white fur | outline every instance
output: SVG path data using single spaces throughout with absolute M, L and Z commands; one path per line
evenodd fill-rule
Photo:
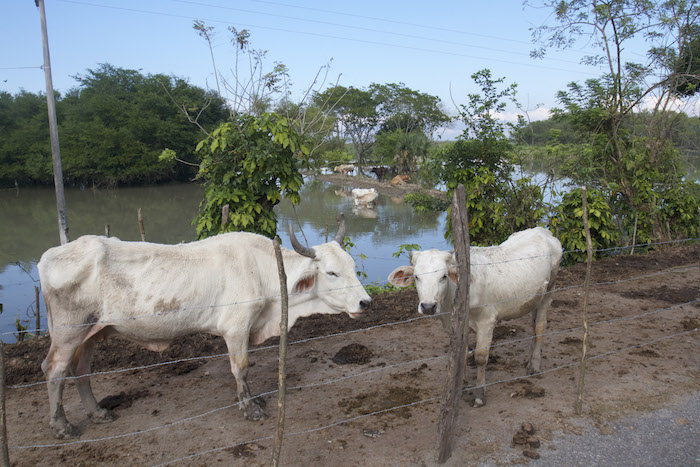
M 477 386 L 485 385 L 485 367 L 494 329 L 498 321 L 517 318 L 532 312 L 536 336 L 542 336 L 546 324 L 546 313 L 552 298 L 547 292 L 552 289 L 562 255 L 561 243 L 547 230 L 540 227 L 515 233 L 500 245 L 489 247 L 470 247 L 469 327 L 476 333 Z M 418 311 L 436 313 L 451 314 L 456 293 L 456 263 L 451 253 L 435 250 L 412 253 L 411 260 L 412 266 L 398 268 L 390 274 L 389 280 L 392 284 L 403 287 L 411 284 L 415 278 L 419 299 Z M 533 349 L 528 368 L 531 373 L 539 371 L 541 337 L 534 340 Z
M 248 233 L 229 233 L 186 244 L 165 245 L 142 242 L 124 242 L 114 238 L 85 236 L 67 244 L 46 251 L 37 265 L 48 313 L 52 342 L 50 351 L 42 366 L 49 382 L 52 423 L 59 437 L 70 437 L 76 433 L 66 420 L 61 406 L 62 378 L 68 374 L 73 360 L 73 373 L 89 370 L 89 361 L 95 341 L 115 335 L 121 336 L 155 350 L 163 350 L 173 338 L 189 333 L 204 332 L 225 337 L 231 356 L 231 367 L 238 384 L 239 399 L 247 406 L 250 395 L 246 381 L 248 343 L 258 344 L 270 337 L 279 335 L 280 311 L 280 291 L 278 270 L 271 239 Z M 314 247 L 315 258 L 302 256 L 292 250 L 282 249 L 289 294 L 289 328 L 298 318 L 316 313 L 347 313 L 355 317 L 367 307 L 371 299 L 357 278 L 353 258 L 333 241 Z M 97 408 L 86 376 L 77 381 L 88 414 L 106 417 Z

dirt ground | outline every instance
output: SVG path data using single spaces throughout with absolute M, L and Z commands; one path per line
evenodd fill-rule
M 589 356 L 603 356 L 588 361 L 583 417 L 573 414 L 582 337 L 581 318 L 583 302 L 584 264 L 561 270 L 558 281 L 543 347 L 543 374 L 523 380 L 529 349 L 530 318 L 504 322 L 497 330 L 487 371 L 487 406 L 471 409 L 469 391 L 464 392 L 454 454 L 447 465 L 528 463 L 528 455 L 546 460 L 547 453 L 557 449 L 554 433 L 578 433 L 584 420 L 591 420 L 605 434 L 610 421 L 622 415 L 659 408 L 679 397 L 699 391 L 697 326 L 700 319 L 700 245 L 696 244 L 665 248 L 638 256 L 619 256 L 594 262 L 592 273 L 593 286 L 588 300 L 590 322 L 612 321 L 591 326 Z M 264 394 L 270 418 L 257 422 L 246 421 L 235 406 L 235 387 L 222 339 L 198 334 L 178 340 L 164 353 L 153 353 L 117 338 L 98 345 L 94 371 L 127 370 L 92 377 L 93 389 L 103 405 L 111 407 L 119 418 L 111 424 L 93 425 L 85 418 L 74 385 L 66 385 L 65 408 L 68 418 L 83 430 L 78 444 L 55 441 L 48 426 L 48 405 L 45 384 L 7 390 L 8 435 L 12 465 L 156 465 L 191 456 L 177 465 L 269 465 L 276 421 L 277 349 L 273 340 L 252 349 L 249 381 L 254 392 Z M 445 378 L 448 337 L 437 319 L 427 318 L 350 333 L 354 330 L 418 318 L 415 289 L 374 296 L 371 312 L 357 321 L 344 316 L 314 316 L 300 320 L 290 332 L 290 342 L 340 333 L 347 334 L 295 343 L 288 350 L 288 390 L 285 440 L 281 457 L 283 465 L 434 465 L 438 417 Z M 42 382 L 40 364 L 49 347 L 46 337 L 6 346 L 8 385 Z M 208 355 L 212 357 L 143 369 L 130 369 L 138 366 Z M 523 422 L 533 425 L 534 435 L 519 434 Z M 473 384 L 476 369 L 470 367 L 467 379 Z

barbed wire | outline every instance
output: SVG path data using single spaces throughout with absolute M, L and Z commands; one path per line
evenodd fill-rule
M 440 400 L 443 396 L 436 396 L 425 399 L 353 417 L 320 427 L 285 434 L 284 437 L 289 437 L 312 433 L 373 416 L 422 404 Z M 570 363 L 539 372 L 531 375 L 527 375 L 503 379 L 482 385 L 463 388 L 462 393 L 471 390 L 531 378 L 549 373 L 566 369 L 579 365 L 580 361 Z M 698 327 L 694 329 L 659 338 L 654 340 L 586 358 L 586 360 L 593 360 L 634 349 L 639 348 L 676 337 L 698 331 Z M 160 467 L 180 462 L 211 453 L 217 452 L 237 446 L 274 438 L 270 437 L 260 438 L 223 447 L 211 449 L 180 458 L 174 459 L 164 463 L 159 464 L 155 467 Z
M 191 310 L 202 310 L 243 305 L 258 302 L 274 301 L 281 298 L 280 293 L 268 296 L 235 302 L 213 305 L 202 305 L 180 308 L 149 314 L 125 317 L 106 321 L 98 321 L 54 327 L 52 329 L 46 328 L 18 331 L 12 331 L 0 333 L 0 337 L 4 336 L 25 333 L 45 332 L 84 327 L 91 327 L 97 325 L 109 326 L 129 321 L 159 317 Z M 494 303 L 480 304 L 474 307 L 494 306 L 505 302 L 545 295 L 574 288 L 582 288 L 584 284 L 555 289 L 539 294 L 530 294 L 526 296 L 515 296 Z M 356 289 L 364 286 L 360 284 L 355 286 L 340 287 L 319 291 L 291 293 L 288 296 L 319 295 L 344 290 Z M 591 286 L 610 285 L 626 281 L 638 279 L 671 272 L 678 268 L 672 268 L 666 270 L 658 271 L 647 275 L 607 282 L 590 284 Z M 409 275 L 405 277 L 417 277 L 425 275 L 444 273 L 450 269 L 446 267 L 416 275 Z M 700 266 L 689 266 L 687 269 L 700 267 Z M 536 257 L 527 257 L 526 259 L 531 259 Z M 548 255 L 542 255 L 541 257 L 548 257 Z
M 189 417 L 159 426 L 133 432 L 87 440 L 81 440 L 65 443 L 23 446 L 15 446 L 11 449 L 47 448 L 67 446 L 122 438 L 158 430 L 203 417 L 222 410 L 238 406 L 243 402 L 239 401 L 235 403 L 214 409 L 201 414 Z M 297 390 L 323 386 L 349 379 L 366 375 L 411 364 L 423 363 L 445 358 L 446 354 L 403 362 L 369 370 L 321 382 L 292 387 L 288 390 Z M 639 348 L 653 343 L 698 331 L 697 327 L 692 330 L 682 332 L 643 343 L 588 357 L 585 360 L 593 360 L 635 348 Z M 579 364 L 579 361 L 569 364 L 542 371 L 535 374 L 516 377 L 500 380 L 482 385 L 464 388 L 462 392 L 474 389 L 517 380 L 533 377 Z M 290 436 L 317 431 L 365 417 L 434 400 L 437 398 L 429 399 L 360 416 L 322 427 L 286 435 Z M 277 389 L 256 395 L 254 398 L 267 396 L 276 393 Z M 605 322 L 612 322 L 620 319 L 600 321 L 592 325 L 601 324 Z M 176 460 L 177 461 L 192 458 L 188 457 Z M 254 441 L 248 441 L 240 444 L 247 444 Z M 689 303 L 699 301 L 695 300 Z
M 68 381 L 84 377 L 121 373 L 198 360 L 219 358 L 229 356 L 229 352 L 208 356 L 190 357 L 140 366 L 91 373 L 83 375 L 58 378 L 52 381 Z M 358 333 L 391 326 L 405 324 L 424 319 L 433 319 L 451 314 L 447 312 L 442 312 L 432 315 L 424 315 L 399 321 L 381 324 L 343 332 L 297 340 L 288 345 L 293 345 Z M 590 324 L 590 326 L 624 320 L 635 319 L 684 306 L 700 301 L 700 299 L 690 301 L 663 309 L 656 310 L 629 317 L 614 318 Z M 592 284 L 592 286 L 606 286 L 651 277 L 662 273 L 685 272 L 690 269 L 700 268 L 700 266 L 693 266 L 680 271 L 675 268 L 646 275 L 611 282 Z M 583 285 L 576 285 L 550 291 L 539 294 L 517 297 L 490 304 L 496 305 L 513 300 L 530 298 L 534 296 L 542 296 L 562 291 L 583 287 Z M 20 389 L 45 384 L 47 380 L 19 385 L 9 386 L 8 389 Z M 539 335 L 543 337 L 570 332 L 583 327 L 579 326 L 566 330 L 549 332 Z M 279 348 L 278 344 L 248 349 L 248 354 L 268 349 Z M 528 336 L 528 337 L 515 340 L 513 342 L 533 339 L 538 336 Z M 507 344 L 511 342 L 493 344 L 490 348 Z
M 56 443 L 40 445 L 24 446 L 13 446 L 12 449 L 49 448 L 104 441 L 122 438 L 144 433 L 155 431 L 207 416 L 214 413 L 241 405 L 243 401 L 238 402 L 210 410 L 204 413 L 143 430 L 139 430 L 122 434 L 92 439 L 71 441 L 64 443 Z M 337 383 L 338 382 L 393 368 L 436 360 L 447 357 L 442 355 L 402 362 L 349 375 L 320 382 L 296 386 L 287 388 L 288 391 L 314 388 Z M 278 389 L 273 390 L 261 393 L 245 401 L 268 396 L 277 393 Z
M 239 401 L 225 406 L 210 410 L 204 413 L 143 430 L 100 438 L 85 440 L 78 440 L 66 443 L 60 443 L 25 446 L 13 446 L 12 449 L 46 448 L 68 446 L 78 444 L 90 443 L 118 439 L 155 431 L 193 420 L 224 410 L 238 406 L 243 402 Z M 448 356 L 444 354 L 436 356 L 421 358 L 397 363 L 319 382 L 294 386 L 287 389 L 291 391 L 325 386 L 347 380 L 404 366 L 439 360 Z M 698 331 L 697 326 L 696 328 L 642 343 L 589 357 L 585 360 L 594 360 L 630 349 L 637 348 L 674 337 Z M 569 364 L 542 371 L 532 375 L 519 376 L 496 381 L 479 386 L 472 386 L 464 388 L 462 392 L 493 385 L 527 378 L 540 375 L 579 364 L 579 361 Z M 625 317 L 591 323 L 591 326 L 619 321 L 625 319 L 631 319 L 636 317 Z M 277 393 L 278 389 L 256 395 L 252 399 L 268 396 Z M 694 299 L 693 301 L 656 311 L 657 312 L 665 311 L 699 301 Z M 490 346 L 494 347 L 520 341 L 522 338 Z M 563 331 L 556 331 L 550 334 L 559 334 L 577 329 L 573 328 Z M 650 312 L 638 315 L 637 318 L 651 314 Z M 340 423 L 346 423 L 355 419 L 348 419 Z M 395 410 L 404 406 L 391 408 L 387 410 Z M 436 398 L 432 398 L 418 403 L 430 401 Z M 240 444 L 247 444 L 254 441 L 248 441 Z M 307 430 L 298 434 L 311 432 Z M 382 410 L 373 414 L 383 413 Z M 412 403 L 405 406 L 418 404 Z M 310 431 L 317 431 L 317 428 Z M 295 434 L 290 432 L 290 436 Z M 328 425 L 327 428 L 334 425 Z

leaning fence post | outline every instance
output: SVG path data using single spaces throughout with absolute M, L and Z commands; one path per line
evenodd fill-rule
M 462 391 L 462 383 L 464 374 L 464 361 L 466 357 L 466 342 L 469 311 L 469 230 L 465 191 L 464 185 L 460 184 L 454 192 L 452 207 L 452 236 L 455 249 L 458 269 L 457 293 L 454 301 L 451 319 L 451 337 L 447 373 L 448 373 L 438 427 L 438 455 L 437 462 L 441 464 L 447 461 L 451 457 L 454 437 L 454 433 Z
M 6 377 L 5 364 L 4 345 L 0 340 L 0 462 L 2 467 L 10 467 L 6 422 Z
M 585 374 L 585 361 L 587 352 L 588 336 L 588 301 L 591 278 L 591 271 L 593 258 L 592 243 L 588 220 L 587 197 L 586 186 L 581 187 L 582 192 L 583 210 L 583 222 L 587 245 L 587 263 L 584 292 L 583 315 L 583 325 L 584 331 L 582 345 L 581 363 L 579 369 L 578 391 L 575 409 L 576 414 L 580 415 L 582 411 L 583 394 Z
M 138 208 L 137 214 L 138 216 L 138 222 L 142 241 L 146 242 L 145 241 L 145 231 L 143 218 L 141 212 L 141 208 Z
M 276 433 L 272 461 L 272 466 L 278 466 L 284 434 L 286 383 L 286 366 L 287 344 L 288 320 L 288 302 L 287 277 L 285 272 L 281 250 L 279 237 L 275 237 L 273 242 L 279 275 L 281 296 L 280 344 L 279 345 L 279 363 L 278 386 L 278 413 Z
M 36 328 L 35 335 L 38 336 L 40 335 L 40 331 L 41 327 L 40 322 L 40 296 L 39 287 L 35 285 L 35 293 L 36 311 L 35 315 L 36 321 Z

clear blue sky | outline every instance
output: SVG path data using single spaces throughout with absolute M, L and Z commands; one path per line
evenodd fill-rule
M 356 0 L 352 2 L 275 0 L 200 0 L 46 0 L 46 7 L 54 87 L 62 93 L 77 85 L 72 77 L 104 63 L 148 73 L 173 74 L 201 87 L 214 86 L 213 74 L 208 47 L 192 28 L 193 19 L 201 19 L 218 30 L 214 48 L 219 71 L 231 69 L 233 50 L 229 42 L 228 26 L 250 30 L 252 46 L 268 51 L 269 63 L 282 62 L 289 68 L 294 91 L 297 95 L 310 84 L 318 69 L 332 59 L 329 79 L 334 82 L 340 74 L 340 85 L 362 87 L 373 83 L 405 83 L 409 88 L 440 97 L 449 111 L 455 114 L 455 104 L 466 104 L 468 92 L 479 92 L 469 76 L 480 69 L 489 68 L 494 75 L 518 84 L 518 100 L 538 119 L 547 117 L 546 111 L 534 112 L 539 103 L 546 109 L 556 106 L 556 91 L 565 89 L 567 83 L 599 76 L 602 70 L 578 64 L 586 50 L 553 51 L 546 60 L 532 60 L 528 54 L 533 47 L 530 28 L 543 24 L 551 14 L 548 10 L 526 7 L 519 1 L 376 1 Z M 3 45 L 0 49 L 0 90 L 15 93 L 22 89 L 32 92 L 45 91 L 39 14 L 33 0 L 4 0 L 0 6 Z

